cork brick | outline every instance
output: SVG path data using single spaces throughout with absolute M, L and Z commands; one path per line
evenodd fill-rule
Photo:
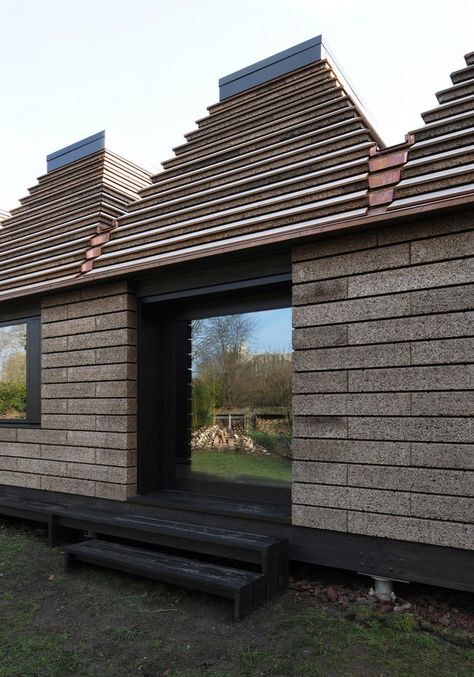
M 405 316 L 409 313 L 410 305 L 410 294 L 401 294 L 363 299 L 354 299 L 331 303 L 320 304 L 295 308 L 293 313 L 294 327 L 325 325 L 335 325 L 340 323 L 355 322 L 388 317 Z
M 292 523 L 296 526 L 301 526 L 334 531 L 347 532 L 347 511 L 331 508 L 317 507 L 297 504 L 293 502 L 292 511 Z
M 136 327 L 135 299 L 128 293 L 127 283 L 121 282 L 48 296 L 42 300 L 42 406 L 41 425 L 36 427 L 0 428 L 0 472 L 9 474 L 0 477 L 0 483 L 92 496 L 120 496 L 122 500 L 136 492 Z
M 474 218 L 469 214 L 422 218 L 417 223 L 379 228 L 374 241 L 348 236 L 346 252 L 341 237 L 297 246 L 293 253 L 294 318 L 293 438 L 293 522 L 299 525 L 460 548 L 474 549 L 473 527 L 474 471 L 473 389 L 474 383 L 472 312 L 474 269 L 472 259 Z

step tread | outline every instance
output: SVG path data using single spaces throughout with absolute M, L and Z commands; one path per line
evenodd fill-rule
M 94 561 L 99 564 L 109 564 L 124 565 L 144 574 L 154 574 L 167 575 L 174 580 L 188 583 L 192 582 L 196 583 L 200 582 L 221 592 L 227 590 L 230 594 L 264 579 L 262 574 L 246 571 L 186 558 L 101 540 L 94 539 L 63 548 L 66 553 L 78 559 L 85 558 L 89 561 Z
M 54 504 L 37 501 L 30 499 L 23 500 L 15 496 L 0 496 L 0 506 L 4 508 L 10 508 L 22 512 L 34 511 L 46 515 L 63 507 L 59 504 Z
M 167 534 L 182 538 L 188 538 L 194 540 L 200 540 L 224 543 L 259 551 L 282 542 L 281 539 L 277 539 L 270 536 L 250 533 L 220 528 L 178 522 L 156 518 L 149 516 L 134 515 L 133 517 L 118 516 L 113 519 L 116 522 L 124 524 L 136 525 L 143 529 L 151 529 L 155 532 L 158 531 L 163 534 Z
M 6 498 L 0 497 L 0 506 L 13 507 L 26 512 L 31 509 L 45 514 L 52 513 L 59 515 L 66 514 L 78 519 L 84 518 L 98 524 L 113 524 L 138 528 L 144 531 L 151 531 L 181 538 L 189 538 L 203 541 L 218 542 L 254 550 L 264 550 L 273 545 L 283 543 L 282 539 L 275 538 L 270 536 L 220 528 L 160 519 L 147 515 L 119 515 L 112 512 L 108 514 L 103 511 L 99 512 L 82 507 L 75 508 L 67 507 L 58 503 L 54 504 L 47 504 L 39 501 L 25 500 L 21 501 L 11 497 Z
M 162 519 L 144 515 L 118 515 L 111 513 L 107 516 L 103 511 L 99 514 L 93 511 L 80 509 L 72 513 L 68 510 L 68 515 L 77 519 L 86 519 L 99 526 L 104 524 L 133 528 L 143 532 L 165 535 L 178 538 L 202 542 L 211 542 L 258 551 L 263 551 L 274 545 L 281 544 L 283 540 L 269 536 L 195 524 Z M 61 516 L 62 510 L 57 509 L 56 513 Z
M 141 504 L 153 507 L 169 508 L 235 516 L 246 518 L 290 524 L 291 509 L 289 505 L 280 503 L 272 503 L 215 496 L 207 496 L 180 491 L 166 490 L 157 493 L 129 498 L 128 503 Z

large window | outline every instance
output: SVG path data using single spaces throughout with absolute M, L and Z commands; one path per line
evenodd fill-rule
M 284 486 L 291 482 L 290 462 L 292 373 L 291 350 L 291 308 L 281 308 L 240 314 L 214 316 L 191 321 L 191 453 L 184 456 L 184 464 L 178 468 L 178 473 L 196 477 L 237 482 Z
M 40 417 L 40 327 L 39 318 L 24 319 L 0 323 L 0 425 L 30 423 L 39 423 Z
M 292 362 L 291 343 L 291 291 L 288 273 L 230 283 L 202 289 L 205 274 L 199 271 L 199 287 L 168 293 L 161 293 L 142 303 L 140 313 L 138 376 L 138 427 L 139 431 L 138 490 L 142 495 L 168 489 L 203 495 L 287 504 L 290 498 L 291 476 L 290 447 L 292 428 L 291 391 Z M 208 274 L 212 280 L 216 274 L 213 268 Z

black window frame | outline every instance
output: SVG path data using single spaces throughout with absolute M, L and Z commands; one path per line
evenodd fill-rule
M 27 427 L 31 426 L 38 427 L 41 423 L 41 319 L 39 315 L 24 317 L 16 317 L 9 319 L 0 319 L 0 328 L 22 324 L 26 325 L 26 331 L 27 335 L 26 342 L 26 416 L 24 419 L 0 419 L 0 427 Z
M 176 385 L 180 379 L 180 373 L 190 367 L 186 362 L 188 352 L 182 347 L 190 338 L 183 328 L 186 321 L 222 314 L 227 315 L 286 307 L 291 308 L 291 277 L 288 273 L 242 282 L 219 284 L 204 288 L 159 294 L 140 298 L 139 306 L 138 359 L 138 476 L 137 487 L 139 495 L 151 494 L 164 490 L 187 491 L 238 498 L 244 500 L 259 500 L 290 504 L 291 498 L 291 487 L 277 487 L 261 485 L 241 485 L 223 480 L 203 481 L 197 479 L 181 480 L 176 477 L 176 463 L 183 436 L 189 433 L 182 421 L 190 405 L 190 400 L 177 402 Z M 162 453 L 156 453 L 156 439 L 161 441 Z

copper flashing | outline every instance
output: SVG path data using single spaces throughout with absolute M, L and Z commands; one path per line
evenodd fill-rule
M 382 186 L 390 185 L 398 183 L 400 180 L 401 172 L 401 168 L 397 168 L 395 169 L 390 169 L 376 173 L 370 174 L 368 178 L 369 182 L 369 187 L 372 189 L 378 188 Z
M 402 150 L 396 150 L 391 152 L 387 152 L 384 150 L 378 150 L 378 155 L 369 159 L 369 171 L 372 172 L 382 171 L 388 168 L 400 166 L 406 163 L 408 154 L 408 145 Z
M 97 233 L 90 238 L 90 247 L 85 252 L 85 260 L 81 263 L 80 270 L 80 274 L 83 274 L 91 272 L 94 266 L 94 260 L 102 254 L 102 246 L 110 241 L 110 233 L 117 225 L 117 221 L 114 219 L 110 225 L 106 224 L 100 224 L 97 228 Z
M 374 146 L 370 149 L 369 156 L 369 175 L 368 179 L 369 187 L 368 199 L 370 208 L 376 208 L 380 213 L 380 207 L 389 205 L 393 200 L 394 192 L 395 188 L 400 181 L 402 168 L 408 159 L 408 153 L 415 140 L 415 136 L 411 133 L 406 135 L 404 143 L 382 149 L 378 149 Z
M 394 186 L 380 190 L 369 191 L 369 206 L 372 207 L 379 206 L 384 204 L 388 204 L 393 200 L 393 196 Z
M 109 241 L 110 237 L 109 232 L 105 231 L 91 238 L 90 243 L 92 247 L 99 247 L 103 244 Z M 98 230 L 99 232 L 99 227 Z
M 80 269 L 81 273 L 86 273 L 91 271 L 93 267 L 93 262 L 92 260 L 88 260 L 81 263 Z

